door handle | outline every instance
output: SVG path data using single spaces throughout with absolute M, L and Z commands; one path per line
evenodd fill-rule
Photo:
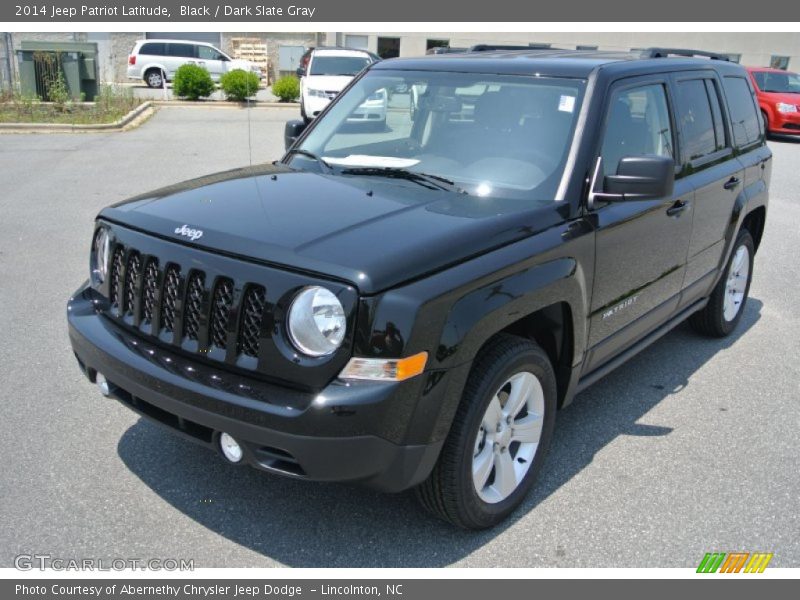
M 735 177 L 732 177 L 723 185 L 724 189 L 729 190 L 736 188 L 739 184 L 741 180 Z
M 667 209 L 666 214 L 670 217 L 678 215 L 688 208 L 689 203 L 681 200 L 676 200 L 674 204 L 669 208 Z

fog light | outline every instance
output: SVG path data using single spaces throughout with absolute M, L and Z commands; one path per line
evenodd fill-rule
M 98 372 L 96 375 L 95 381 L 102 395 L 107 397 L 111 394 L 110 386 L 104 375 Z
M 224 432 L 220 435 L 219 444 L 222 452 L 226 459 L 233 463 L 237 463 L 241 461 L 243 454 L 242 448 L 234 438 L 229 434 Z

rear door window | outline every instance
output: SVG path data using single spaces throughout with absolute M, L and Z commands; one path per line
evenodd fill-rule
M 732 76 L 727 76 L 723 78 L 725 94 L 728 104 L 734 140 L 737 147 L 747 146 L 759 140 L 761 135 L 760 119 L 756 108 L 754 95 L 748 82 L 744 77 Z
M 168 55 L 174 57 L 191 58 L 195 58 L 195 46 L 191 44 L 171 43 L 167 47 Z
M 677 85 L 677 107 L 683 136 L 681 145 L 683 162 L 690 162 L 711 154 L 721 148 L 718 144 L 716 127 L 706 84 L 704 79 L 680 80 Z

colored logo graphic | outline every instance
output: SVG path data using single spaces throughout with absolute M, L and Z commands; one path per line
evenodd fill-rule
M 706 553 L 695 572 L 699 573 L 763 573 L 773 556 L 773 553 L 754 553 L 740 552 L 738 553 Z

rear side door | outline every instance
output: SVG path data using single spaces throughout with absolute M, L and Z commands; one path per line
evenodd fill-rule
M 744 170 L 744 187 L 742 200 L 747 201 L 760 195 L 766 195 L 771 171 L 771 152 L 765 142 L 764 123 L 760 117 L 757 96 L 750 79 L 744 73 L 740 75 L 725 75 L 722 79 L 729 112 L 735 150 Z
M 584 366 L 584 373 L 593 371 L 656 328 L 675 312 L 682 284 L 692 224 L 692 191 L 685 182 L 677 180 L 672 196 L 654 199 L 604 202 L 596 201 L 588 208 L 596 227 L 595 274 L 591 304 L 589 344 L 591 348 Z M 629 156 L 658 155 L 675 158 L 676 149 L 676 132 L 667 74 L 621 80 L 613 85 L 606 97 L 605 121 L 598 154 L 595 177 L 614 174 L 621 158 Z
M 680 179 L 687 182 L 694 191 L 693 227 L 688 252 L 686 275 L 684 280 L 680 308 L 687 306 L 708 294 L 715 281 L 717 272 L 725 249 L 725 237 L 729 227 L 736 198 L 744 188 L 745 172 L 734 153 L 731 133 L 725 119 L 725 105 L 721 91 L 721 83 L 714 69 L 676 73 L 673 77 L 680 144 Z

